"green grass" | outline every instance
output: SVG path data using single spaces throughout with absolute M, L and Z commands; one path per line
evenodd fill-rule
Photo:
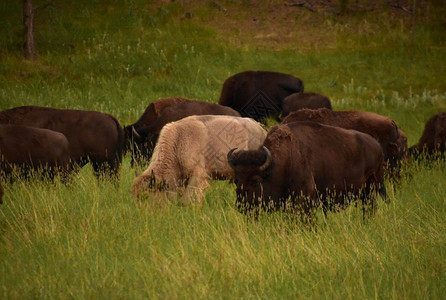
M 445 240 L 446 186 L 439 183 L 446 177 L 445 165 L 432 168 L 411 166 L 411 178 L 404 178 L 398 186 L 388 185 L 391 203 L 385 206 L 381 201 L 376 215 L 366 223 L 362 222 L 361 208 L 353 207 L 337 214 L 331 213 L 326 220 L 320 215 L 317 231 L 309 231 L 282 214 L 262 215 L 258 221 L 248 221 L 233 208 L 234 188 L 226 182 L 214 183 L 208 192 L 203 207 L 196 207 L 171 205 L 139 207 L 133 204 L 128 191 L 133 177 L 127 164 L 118 185 L 94 181 L 87 169 L 75 178 L 75 182 L 67 187 L 57 182 L 53 185 L 35 182 L 6 185 L 5 203 L 1 211 L 1 262 L 2 293 L 4 298 L 36 297 L 67 298 L 135 298 L 160 297 L 185 298 L 244 297 L 249 296 L 265 298 L 277 297 L 352 298 L 441 298 L 445 291 Z M 432 181 L 440 184 L 432 188 Z
M 132 299 L 157 298 L 343 298 L 442 299 L 446 293 L 446 168 L 444 161 L 429 165 L 408 164 L 400 183 L 385 182 L 392 203 L 386 205 L 380 201 L 376 216 L 363 223 L 361 208 L 353 206 L 339 213 L 330 213 L 326 220 L 319 211 L 317 226 L 312 231 L 282 213 L 264 214 L 256 221 L 248 220 L 234 209 L 235 186 L 227 182 L 212 182 L 202 206 L 156 205 L 137 206 L 130 197 L 130 188 L 135 174 L 126 155 L 118 183 L 96 180 L 88 165 L 68 185 L 38 181 L 2 182 L 5 192 L 0 212 L 0 299 L 42 298 L 128 298 Z M 286 8 L 281 1 L 260 1 L 258 8 L 244 2 L 222 1 L 218 4 L 227 9 L 226 14 L 209 2 L 154 4 L 143 1 L 76 1 L 76 4 L 58 4 L 39 12 L 36 31 L 39 60 L 32 62 L 24 61 L 19 51 L 22 31 L 20 2 L 0 4 L 0 110 L 30 104 L 54 107 L 97 110 L 113 114 L 124 124 L 135 122 L 149 103 L 161 97 L 181 96 L 217 102 L 223 81 L 236 72 L 251 69 L 265 69 L 293 74 L 304 81 L 306 90 L 323 93 L 332 98 L 334 109 L 354 109 L 371 111 L 390 116 L 407 135 L 410 145 L 417 142 L 429 117 L 446 109 L 444 8 L 432 2 L 414 17 L 407 14 L 391 14 L 385 9 L 370 12 L 334 14 L 329 11 L 313 13 L 301 8 Z M 185 18 L 186 11 L 192 13 L 192 19 Z

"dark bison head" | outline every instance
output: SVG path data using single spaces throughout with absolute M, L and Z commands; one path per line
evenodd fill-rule
M 146 161 L 150 160 L 158 137 L 157 135 L 152 134 L 150 126 L 142 127 L 137 129 L 132 125 L 125 127 L 126 145 L 126 152 L 131 150 L 131 163 L 132 167 L 135 163 L 142 164 Z
M 244 151 L 234 152 L 236 148 L 230 150 L 227 155 L 228 163 L 233 169 L 235 173 L 234 181 L 236 185 L 236 192 L 237 194 L 236 205 L 240 212 L 246 213 L 256 208 L 264 208 L 268 204 L 263 201 L 265 180 L 269 174 L 268 170 L 272 162 L 272 157 L 270 151 L 264 146 L 257 150 Z

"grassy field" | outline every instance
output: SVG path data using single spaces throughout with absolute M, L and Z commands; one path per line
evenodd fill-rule
M 282 213 L 264 214 L 256 221 L 248 220 L 234 209 L 235 186 L 227 182 L 212 182 L 202 206 L 156 205 L 149 202 L 141 207 L 134 204 L 129 190 L 136 173 L 126 155 L 117 183 L 94 179 L 90 165 L 83 168 L 70 184 L 64 185 L 57 178 L 53 184 L 37 180 L 2 182 L 5 192 L 0 210 L 0 293 L 1 299 L 58 298 L 93 299 L 198 298 L 255 298 L 442 299 L 446 293 L 446 166 L 444 162 L 408 164 L 399 183 L 385 182 L 392 203 L 386 205 L 380 201 L 376 216 L 363 223 L 361 208 L 353 206 L 339 213 L 319 214 L 317 225 L 312 231 Z M 399 1 L 400 8 L 390 7 L 387 1 L 376 1 L 376 7 L 365 6 L 371 1 L 324 1 L 312 11 L 304 7 L 285 5 L 285 1 L 158 1 L 110 1 L 55 2 L 37 12 L 36 35 L 39 58 L 35 61 L 25 61 L 20 51 L 23 30 L 21 1 L 0 4 L 0 110 L 22 105 L 36 105 L 102 111 L 116 116 L 123 125 L 135 122 L 150 102 L 162 97 L 177 96 L 217 102 L 223 82 L 228 76 L 244 70 L 272 70 L 291 74 L 303 79 L 306 91 L 322 92 L 331 98 L 334 109 L 354 109 L 372 111 L 391 117 L 407 135 L 410 146 L 417 142 L 429 117 L 446 109 L 446 30 L 445 9 L 440 1 Z M 46 1 L 34 1 L 36 8 Z

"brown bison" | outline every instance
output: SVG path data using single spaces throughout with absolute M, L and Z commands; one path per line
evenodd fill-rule
M 424 155 L 429 157 L 433 157 L 437 156 L 444 157 L 446 150 L 446 112 L 441 112 L 434 115 L 428 120 L 426 124 L 422 135 L 419 140 L 417 144 L 413 145 L 409 150 L 410 154 L 416 157 L 420 155 Z
M 103 171 L 110 171 L 115 174 L 119 168 L 122 156 L 122 152 L 124 143 L 124 134 L 123 129 L 117 120 L 112 116 L 101 112 L 76 110 L 61 109 L 33 106 L 23 106 L 0 112 L 0 124 L 15 124 L 53 130 L 64 134 L 69 142 L 70 152 L 70 158 L 73 164 L 80 167 L 91 161 L 94 171 L 98 174 Z
M 125 127 L 125 130 L 131 133 L 132 127 L 136 129 L 142 127 L 148 126 L 154 123 L 161 114 L 164 109 L 172 105 L 175 105 L 181 103 L 196 101 L 191 99 L 175 97 L 165 98 L 159 99 L 149 104 L 145 110 L 140 118 L 134 123 Z
M 219 104 L 231 107 L 239 112 L 244 117 L 249 117 L 261 122 L 265 122 L 265 119 L 269 116 L 273 116 L 278 117 L 282 110 L 282 102 L 284 98 L 294 93 L 298 93 L 303 92 L 304 88 L 302 80 L 291 75 L 281 73 L 265 71 L 246 71 L 234 75 L 226 79 L 222 88 Z
M 61 133 L 51 130 L 38 128 L 19 125 L 0 125 L 0 169 L 4 174 L 8 175 L 15 171 L 19 172 L 19 174 L 26 177 L 31 170 L 37 170 L 50 177 L 57 173 L 69 171 L 70 157 L 69 143 L 66 137 Z
M 240 117 L 239 113 L 231 108 L 217 104 L 199 101 L 192 101 L 176 104 L 165 108 L 157 119 L 151 125 L 135 129 L 134 142 L 134 148 L 138 149 L 137 153 L 140 153 L 142 157 L 149 159 L 155 146 L 162 128 L 167 124 L 193 115 L 224 115 Z M 135 158 L 139 158 L 137 154 L 135 154 Z
M 313 122 L 296 122 L 283 125 L 275 125 L 269 132 L 262 146 L 258 150 L 240 151 L 235 152 L 233 148 L 227 155 L 228 162 L 234 170 L 237 196 L 237 207 L 243 212 L 248 212 L 255 208 L 270 209 L 285 208 L 289 203 L 293 209 L 302 210 L 311 218 L 312 214 L 317 207 L 322 203 L 324 211 L 348 204 L 352 197 L 360 196 L 363 202 L 364 213 L 369 202 L 373 208 L 376 203 L 376 194 L 378 190 L 384 199 L 386 194 L 383 182 L 384 175 L 383 166 L 384 159 L 382 150 L 378 142 L 369 135 L 356 131 L 321 124 Z
M 168 124 L 162 129 L 159 140 L 156 146 L 148 168 L 138 177 L 134 181 L 131 191 L 136 199 L 147 190 L 157 191 L 170 190 L 177 190 L 182 187 L 186 187 L 186 195 L 189 200 L 196 198 L 201 201 L 204 189 L 209 185 L 209 179 L 223 179 L 232 178 L 234 174 L 226 159 L 227 152 L 234 147 L 242 149 L 257 149 L 266 136 L 266 131 L 262 125 L 252 119 L 228 116 L 201 115 L 203 116 L 193 116 Z
M 321 109 L 315 110 L 307 109 L 303 109 L 292 113 L 283 120 L 281 124 L 286 124 L 298 121 L 311 121 L 333 126 L 356 130 L 370 135 L 376 139 L 381 145 L 383 150 L 386 162 L 388 163 L 391 174 L 398 174 L 399 163 L 407 153 L 407 138 L 399 137 L 399 131 L 395 122 L 391 119 L 385 116 L 370 112 L 358 111 L 334 111 L 327 109 Z
M 132 136 L 134 131 L 132 130 L 152 125 L 158 118 L 161 114 L 164 109 L 172 105 L 175 105 L 181 103 L 195 101 L 190 99 L 185 98 L 173 97 L 163 98 L 149 104 L 139 119 L 134 123 L 124 127 L 126 138 L 127 144 L 131 143 Z
M 305 108 L 310 109 L 315 109 L 326 108 L 331 110 L 332 108 L 331 102 L 329 98 L 321 94 L 315 93 L 303 92 L 305 93 L 295 93 L 288 96 L 283 100 L 282 105 L 282 115 L 281 113 L 282 118 L 286 117 L 292 112 Z

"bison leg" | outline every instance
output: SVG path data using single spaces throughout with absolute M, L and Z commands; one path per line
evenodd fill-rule
M 117 179 L 119 173 L 120 161 L 116 159 L 115 159 L 104 162 L 100 162 L 92 161 L 92 165 L 95 175 L 99 178 L 102 176 L 108 177 L 110 178 Z
M 201 175 L 197 176 L 193 176 L 189 179 L 185 195 L 188 201 L 193 202 L 202 203 L 204 195 L 204 191 L 209 185 L 209 183 L 207 179 Z

